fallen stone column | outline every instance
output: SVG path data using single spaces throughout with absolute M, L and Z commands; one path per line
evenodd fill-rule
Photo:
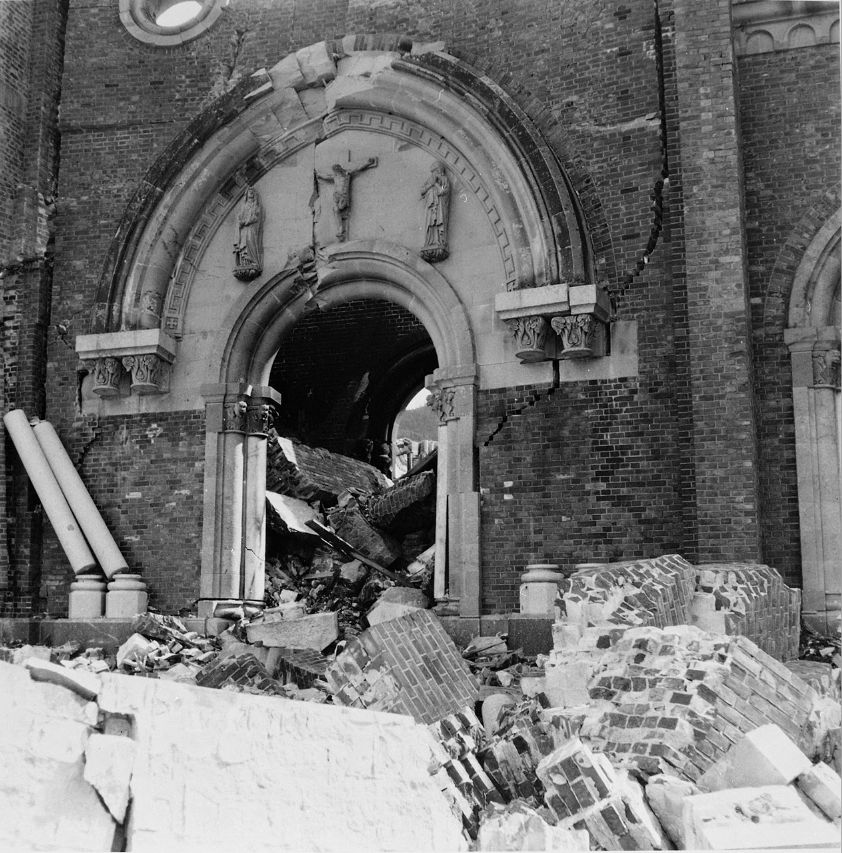
M 68 503 L 26 416 L 22 410 L 16 409 L 4 415 L 3 421 L 48 518 L 75 574 L 81 574 L 95 568 L 96 562 Z
M 33 432 L 62 491 L 69 505 L 96 557 L 103 572 L 109 579 L 116 573 L 129 571 L 129 566 L 124 558 L 52 425 L 45 420 L 33 424 Z

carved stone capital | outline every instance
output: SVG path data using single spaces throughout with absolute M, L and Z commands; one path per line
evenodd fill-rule
M 604 355 L 604 325 L 593 314 L 577 314 L 573 315 L 552 317 L 551 324 L 559 339 L 560 347 L 558 358 L 565 359 L 593 357 Z
M 77 336 L 76 352 L 85 364 L 92 364 L 93 392 L 101 397 L 113 397 L 119 395 L 119 384 L 123 369 L 131 375 L 131 392 L 142 394 L 166 393 L 169 389 L 170 364 L 175 360 L 177 344 L 160 329 L 156 328 Z M 155 301 L 150 298 L 147 305 L 153 306 Z
M 253 398 L 248 401 L 247 409 L 246 422 L 247 432 L 251 435 L 267 435 L 274 422 L 274 409 L 272 404 L 265 398 Z
M 437 389 L 432 390 L 426 404 L 431 408 L 438 418 L 439 424 L 443 424 L 450 420 L 453 420 L 458 418 L 455 408 L 455 398 L 456 396 L 454 388 Z
M 248 411 L 249 407 L 246 398 L 242 398 L 225 402 L 223 406 L 223 432 L 239 432 L 244 433 L 248 431 Z
M 93 378 L 93 385 L 92 392 L 101 397 L 111 397 L 118 396 L 120 392 L 119 385 L 122 374 L 120 360 L 111 356 L 95 359 L 92 365 L 91 373 Z
M 164 391 L 169 368 L 169 364 L 161 359 L 158 355 L 150 353 L 126 356 L 121 360 L 124 368 L 131 376 L 131 390 L 140 394 L 156 394 Z
M 546 317 L 539 315 L 531 315 L 505 320 L 506 325 L 515 340 L 516 348 L 516 356 L 523 362 L 534 362 L 546 360 L 547 356 L 545 351 L 546 339 L 549 326 Z
M 813 378 L 813 387 L 820 388 L 830 388 L 836 390 L 840 388 L 840 351 L 836 349 L 813 350 L 812 356 Z

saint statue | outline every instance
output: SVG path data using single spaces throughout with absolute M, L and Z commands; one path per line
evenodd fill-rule
M 248 187 L 245 193 L 237 214 L 238 237 L 234 244 L 235 265 L 234 276 L 241 281 L 251 281 L 262 273 L 263 254 L 262 239 L 263 213 L 262 206 L 257 192 L 254 187 Z
M 371 157 L 363 164 L 358 166 L 345 168 L 339 163 L 332 164 L 332 173 L 317 172 L 317 177 L 322 180 L 333 184 L 333 213 L 336 231 L 337 242 L 343 242 L 347 240 L 347 227 L 351 204 L 351 178 L 362 171 L 378 166 L 377 158 Z
M 425 243 L 420 252 L 421 257 L 428 262 L 442 261 L 449 256 L 447 235 L 451 186 L 443 163 L 437 161 L 431 169 L 431 174 L 421 190 L 421 194 L 426 206 Z

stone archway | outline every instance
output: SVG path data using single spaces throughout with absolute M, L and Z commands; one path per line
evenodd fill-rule
M 842 231 L 842 211 L 838 211 L 819 230 L 807 248 L 796 271 L 789 300 L 788 323 L 783 335 L 791 355 L 803 584 L 802 611 L 805 622 L 815 630 L 830 636 L 838 631 L 842 597 L 842 578 L 838 569 L 842 563 L 842 496 L 839 430 L 842 423 L 840 384 L 840 237 Z
M 439 400 L 436 593 L 464 616 L 479 616 L 479 497 L 474 449 L 477 371 L 473 334 L 466 308 L 456 291 L 434 267 L 402 247 L 375 240 L 341 244 L 328 251 L 326 272 L 308 287 L 295 286 L 295 274 L 287 272 L 273 278 L 256 293 L 242 296 L 221 326 L 231 330 L 212 360 L 220 365 L 219 382 L 202 387 L 206 402 L 205 513 L 203 535 L 200 606 L 209 613 L 212 602 L 229 599 L 262 601 L 264 570 L 265 520 L 266 408 L 283 402 L 268 385 L 269 372 L 282 337 L 313 303 L 325 309 L 354 299 L 379 299 L 396 303 L 413 313 L 423 324 L 434 343 L 440 366 L 426 381 Z
M 493 389 L 553 381 L 552 359 L 569 357 L 571 333 L 578 330 L 588 343 L 572 355 L 601 356 L 606 348 L 607 292 L 595 279 L 595 262 L 582 208 L 549 145 L 525 113 L 501 88 L 437 47 L 401 41 L 388 50 L 366 48 L 366 39 L 347 38 L 306 47 L 253 75 L 199 115 L 156 161 L 127 209 L 105 261 L 89 335 L 77 337 L 77 351 L 92 373 L 84 389 L 88 409 L 128 415 L 159 411 L 205 409 L 207 427 L 201 585 L 204 612 L 216 600 L 262 598 L 264 468 L 267 407 L 280 404 L 269 386 L 270 368 L 281 339 L 308 303 L 328 306 L 352 299 L 379 298 L 399 304 L 419 319 L 433 342 L 440 367 L 428 379 L 439 420 L 439 488 L 436 595 L 449 594 L 460 616 L 479 615 L 479 499 L 474 445 L 476 388 Z M 231 247 L 241 200 L 251 188 L 263 199 L 265 228 L 261 269 L 244 280 L 233 266 Z M 449 232 L 443 253 L 425 254 L 425 193 L 421 188 L 442 168 L 451 182 Z M 355 164 L 347 231 L 329 225 L 338 208 L 324 172 L 340 163 Z

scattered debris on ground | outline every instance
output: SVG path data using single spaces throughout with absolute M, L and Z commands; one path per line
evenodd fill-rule
M 328 546 L 325 537 L 305 532 L 312 512 L 278 503 L 289 536 L 307 537 L 308 560 L 287 558 L 270 605 L 260 612 L 233 608 L 210 636 L 191 631 L 180 618 L 145 612 L 132 620 L 132 635 L 113 653 L 71 642 L 55 648 L 22 644 L 0 650 L 0 660 L 26 666 L 31 679 L 77 696 L 89 746 L 74 755 L 73 785 L 91 785 L 98 793 L 90 843 L 100 843 L 108 827 L 119 831 L 149 795 L 136 774 L 151 772 L 144 751 L 164 748 L 131 715 L 155 702 L 176 702 L 166 690 L 213 690 L 228 696 L 225 714 L 250 720 L 269 713 L 277 730 L 292 733 L 288 719 L 305 728 L 342 725 L 347 744 L 329 736 L 342 759 L 295 773 L 315 791 L 330 786 L 367 749 L 356 713 L 376 730 L 384 710 L 407 718 L 416 761 L 424 754 L 426 800 L 418 806 L 440 816 L 428 848 L 492 850 L 782 849 L 808 837 L 811 847 L 836 847 L 842 814 L 840 674 L 837 643 L 816 637 L 800 647 L 806 659 L 793 659 L 799 647 L 797 598 L 768 567 L 736 564 L 694 567 L 676 555 L 580 569 L 559 584 L 552 650 L 534 660 L 509 647 L 506 634 L 474 637 L 461 652 L 444 630 L 424 589 L 410 583 L 412 561 L 372 569 L 369 555 L 347 559 L 362 543 Z M 132 675 L 131 710 L 103 709 L 102 692 Z M 400 752 L 367 753 L 368 779 L 383 762 L 387 778 L 406 762 Z M 224 766 L 253 760 L 232 746 L 209 747 L 198 735 L 186 737 L 190 750 L 220 749 Z M 144 806 L 149 840 L 169 818 Z M 405 495 L 379 517 L 398 518 L 405 509 Z M 85 792 L 69 797 L 75 808 L 95 809 Z M 266 811 L 251 788 L 249 814 Z M 371 804 L 373 828 L 388 796 Z M 463 834 L 458 846 L 442 808 Z M 193 799 L 180 819 L 196 821 Z M 431 561 L 429 548 L 418 559 L 425 573 Z M 385 834 L 371 841 L 370 850 L 388 844 Z M 248 705 L 251 694 L 262 697 L 259 712 Z M 50 750 L 62 750 L 60 726 Z M 401 575 L 397 584 L 378 568 Z M 87 849 L 81 831 L 76 849 Z

